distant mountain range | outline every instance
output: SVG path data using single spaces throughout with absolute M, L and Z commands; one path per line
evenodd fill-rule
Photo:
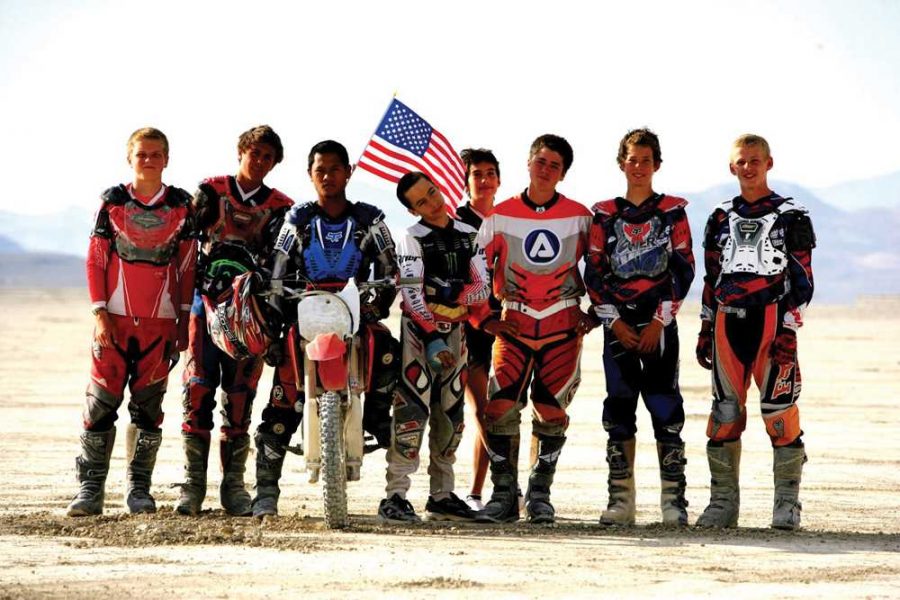
M 816 283 L 816 302 L 851 302 L 859 295 L 900 294 L 900 196 L 900 171 L 887 176 L 842 184 L 820 190 L 810 190 L 788 182 L 772 181 L 772 189 L 785 196 L 792 196 L 810 209 L 818 241 L 813 260 Z M 88 210 L 71 207 L 53 215 L 32 216 L 0 211 L 0 287 L 83 286 L 84 282 L 83 257 L 86 253 L 92 215 Z M 701 288 L 702 250 L 700 243 L 707 218 L 715 206 L 739 193 L 736 186 L 728 184 L 693 193 L 665 190 L 689 199 L 688 213 L 694 238 L 694 249 L 699 271 L 691 295 L 696 298 Z M 413 220 L 388 193 L 357 184 L 353 198 L 369 198 L 383 206 L 392 229 L 398 232 Z

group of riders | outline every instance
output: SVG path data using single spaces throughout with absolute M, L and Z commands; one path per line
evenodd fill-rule
M 494 203 L 501 182 L 499 161 L 489 149 L 466 149 L 461 153 L 469 201 L 450 215 L 440 184 L 417 170 L 400 177 L 395 195 L 417 221 L 394 240 L 378 207 L 346 198 L 346 187 L 353 171 L 345 146 L 329 139 L 311 147 L 307 170 L 318 200 L 298 205 L 263 181 L 284 156 L 281 138 L 268 126 L 257 126 L 239 136 L 237 175 L 206 178 L 193 195 L 161 182 L 170 155 L 166 135 L 152 127 L 133 132 L 126 147 L 134 180 L 103 192 L 86 259 L 88 286 L 95 320 L 92 366 L 76 468 L 80 489 L 68 508 L 68 516 L 101 515 L 118 411 L 128 384 L 130 421 L 126 429 L 127 507 L 131 513 L 156 512 L 150 483 L 161 438 L 162 403 L 170 368 L 185 351 L 182 436 L 185 465 L 177 513 L 197 516 L 205 500 L 216 391 L 220 387 L 220 502 L 230 516 L 276 516 L 285 453 L 304 416 L 305 390 L 295 302 L 270 297 L 275 281 L 338 292 L 349 280 L 390 279 L 416 283 L 362 292 L 359 336 L 365 377 L 364 427 L 371 437 L 370 449 L 387 449 L 386 493 L 376 513 L 381 523 L 413 523 L 421 520 L 406 497 L 428 429 L 430 493 L 424 510 L 428 519 L 504 523 L 519 521 L 522 511 L 532 523 L 553 523 L 552 485 L 569 423 L 568 408 L 580 383 L 580 359 L 584 335 L 601 326 L 607 397 L 603 405 L 609 500 L 599 522 L 613 527 L 635 524 L 635 433 L 639 395 L 651 417 L 659 458 L 662 523 L 687 526 L 683 400 L 679 388 L 679 339 L 676 316 L 696 273 L 685 199 L 654 192 L 652 178 L 663 162 L 658 137 L 648 129 L 630 130 L 619 143 L 617 162 L 627 181 L 624 195 L 587 207 L 556 191 L 573 163 L 573 150 L 564 138 L 547 133 L 534 140 L 528 156 L 529 187 L 508 200 Z M 800 526 L 799 486 L 805 455 L 797 403 L 800 386 L 796 334 L 813 291 L 811 253 L 816 241 L 807 209 L 769 189 L 767 176 L 774 163 L 766 139 L 747 133 L 732 144 L 729 165 L 742 193 L 718 206 L 709 217 L 702 241 L 705 270 L 697 361 L 712 372 L 712 407 L 707 426 L 711 497 L 696 526 L 736 527 L 739 515 L 739 464 L 751 376 L 760 390 L 762 417 L 774 450 L 773 528 L 793 530 Z M 465 501 L 456 495 L 454 465 L 468 402 L 477 423 L 472 489 Z M 518 473 L 521 412 L 531 398 L 530 471 L 523 494 Z M 251 408 L 265 363 L 274 366 L 274 380 L 262 418 L 251 440 Z M 398 293 L 402 299 L 399 343 L 383 323 Z M 255 445 L 255 497 L 245 487 L 244 475 L 251 445 Z M 492 491 L 486 503 L 481 496 L 489 468 Z

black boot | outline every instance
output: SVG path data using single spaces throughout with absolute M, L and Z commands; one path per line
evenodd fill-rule
M 367 448 L 367 452 L 380 448 L 386 448 L 390 447 L 392 430 L 391 411 L 393 399 L 393 394 L 375 390 L 365 393 L 365 401 L 363 405 L 363 429 L 375 438 L 377 448 Z
M 277 515 L 277 507 L 280 491 L 278 483 L 280 479 L 286 450 L 284 445 L 276 434 L 257 432 L 255 436 L 256 452 L 256 496 L 252 502 L 252 513 L 254 517 L 261 517 L 269 515 Z
M 220 487 L 220 497 L 223 508 L 232 516 L 249 516 L 252 512 L 250 494 L 245 490 L 244 479 L 245 466 L 250 448 L 250 439 L 249 434 L 244 434 L 232 439 L 220 442 L 220 453 L 223 475 Z
M 538 442 L 536 459 L 533 465 L 525 498 L 525 502 L 529 521 L 538 524 L 543 523 L 547 524 L 555 522 L 555 510 L 550 501 L 550 489 L 552 485 L 560 452 L 566 441 L 565 436 L 553 436 L 538 434 L 537 438 Z
M 77 478 L 80 484 L 80 489 L 69 505 L 67 515 L 71 517 L 99 515 L 103 514 L 105 481 L 108 473 L 110 457 L 115 439 L 116 430 L 114 427 L 107 432 L 83 432 L 80 437 L 82 452 L 81 456 L 76 458 L 76 470 Z
M 518 488 L 517 477 L 517 461 L 519 436 L 511 436 L 488 434 L 487 439 L 488 452 L 490 460 L 491 479 L 493 486 L 491 498 L 482 511 L 476 514 L 476 522 L 501 523 L 507 523 L 519 520 Z
M 150 492 L 152 473 L 155 465 L 157 453 L 161 442 L 161 431 L 153 432 L 140 429 L 135 429 L 133 453 L 127 468 L 127 492 L 126 503 L 129 510 L 132 514 L 149 513 L 156 513 L 155 501 Z
M 181 486 L 181 492 L 176 511 L 181 515 L 196 516 L 201 511 L 202 505 L 206 492 L 208 459 L 210 442 L 208 438 L 198 435 L 186 433 L 182 433 L 183 445 L 185 457 L 185 481 Z

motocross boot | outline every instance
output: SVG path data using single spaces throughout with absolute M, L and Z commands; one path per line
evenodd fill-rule
M 775 493 L 772 524 L 772 528 L 787 530 L 795 530 L 800 527 L 802 506 L 798 498 L 803 464 L 808 460 L 802 443 L 798 446 L 774 447 L 774 462 L 773 469 L 774 473 Z
M 69 505 L 66 514 L 71 517 L 98 515 L 103 514 L 105 483 L 109 468 L 110 458 L 115 438 L 116 430 L 113 426 L 109 431 L 101 432 L 84 431 L 80 437 L 82 455 L 76 458 L 76 474 L 80 485 L 80 489 Z
M 741 440 L 720 443 L 708 442 L 707 447 L 707 453 L 711 476 L 711 498 L 709 504 L 696 522 L 696 527 L 706 527 L 727 528 L 736 527 L 738 523 L 740 503 L 739 480 L 739 473 L 741 449 Z
M 550 489 L 552 485 L 560 452 L 566 440 L 565 436 L 553 436 L 537 434 L 538 443 L 536 459 L 533 464 L 525 499 L 525 504 L 529 521 L 536 524 L 544 523 L 549 524 L 555 522 L 555 510 L 550 501 Z
M 278 514 L 277 506 L 280 493 L 279 483 L 286 451 L 285 446 L 277 435 L 258 431 L 255 436 L 256 452 L 256 496 L 253 500 L 251 505 L 253 517 L 259 517 Z
M 134 444 L 126 475 L 127 485 L 126 503 L 130 513 L 135 514 L 156 512 L 155 500 L 150 493 L 151 479 L 156 460 L 157 453 L 161 442 L 162 435 L 161 431 L 154 432 L 141 429 L 135 429 Z
M 250 434 L 243 434 L 232 439 L 220 441 L 220 453 L 223 475 L 220 487 L 220 494 L 221 504 L 228 514 L 234 516 L 248 516 L 252 514 L 250 495 L 245 488 L 244 481 L 245 464 L 250 450 Z
M 208 459 L 210 444 L 209 438 L 194 434 L 182 433 L 183 446 L 185 457 L 184 471 L 185 475 L 185 481 L 181 486 L 181 493 L 176 509 L 179 514 L 191 516 L 196 516 L 200 512 L 206 492 Z
M 608 485 L 609 498 L 607 509 L 602 512 L 600 519 L 600 524 L 608 526 L 632 526 L 635 522 L 635 505 L 636 497 L 634 475 L 635 449 L 635 438 L 622 441 L 609 440 L 607 444 L 607 461 L 609 466 Z
M 379 391 L 373 390 L 365 393 L 365 400 L 363 404 L 363 429 L 375 438 L 376 448 L 369 448 L 368 452 L 380 448 L 390 448 L 392 430 L 391 411 L 393 397 L 392 393 L 386 393 Z
M 685 497 L 686 482 L 685 473 L 686 458 L 685 458 L 683 442 L 657 442 L 657 448 L 660 468 L 661 490 L 661 505 L 663 524 L 667 526 L 686 526 L 688 522 L 687 508 L 688 502 Z
M 514 522 L 520 519 L 518 496 L 517 469 L 517 460 L 519 440 L 518 434 L 514 436 L 487 434 L 487 440 L 488 452 L 490 460 L 491 479 L 493 486 L 491 498 L 482 510 L 476 513 L 476 522 L 489 523 L 505 523 Z

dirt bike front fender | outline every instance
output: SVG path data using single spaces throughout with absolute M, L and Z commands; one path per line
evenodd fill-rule
M 329 391 L 342 391 L 347 389 L 349 370 L 346 357 L 347 345 L 337 333 L 319 334 L 306 348 L 306 353 L 309 359 L 315 362 L 317 379 L 324 390 Z

